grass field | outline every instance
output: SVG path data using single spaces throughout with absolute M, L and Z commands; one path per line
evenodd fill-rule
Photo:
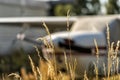
M 37 62 L 39 63 L 39 66 L 35 66 L 35 64 L 32 58 L 28 54 L 28 58 L 31 66 L 32 71 L 31 73 L 27 72 L 28 71 L 24 68 L 21 68 L 20 73 L 12 73 L 8 75 L 3 74 L 2 76 L 2 80 L 120 80 L 120 76 L 118 72 L 119 71 L 115 72 L 117 74 L 113 76 L 109 75 L 112 73 L 110 71 L 112 67 L 111 59 L 117 60 L 116 63 L 117 61 L 116 68 L 114 69 L 118 69 L 119 65 L 118 67 L 119 62 L 118 59 L 116 59 L 117 57 L 119 46 L 119 42 L 120 44 L 119 40 L 115 49 L 113 49 L 113 47 L 114 43 L 110 43 L 109 34 L 109 27 L 107 27 L 107 39 L 108 49 L 108 53 L 107 57 L 108 55 L 107 62 L 108 60 L 107 66 L 108 64 L 107 69 L 106 73 L 107 73 L 105 77 L 100 77 L 98 76 L 99 72 L 97 67 L 95 63 L 94 68 L 95 75 L 93 76 L 89 76 L 86 71 L 84 73 L 81 78 L 77 79 L 76 78 L 76 68 L 77 64 L 76 59 L 73 59 L 71 55 L 71 57 L 68 62 L 68 59 L 65 53 L 63 53 L 64 55 L 64 65 L 67 71 L 64 74 L 60 69 L 59 71 L 58 66 L 61 66 L 57 64 L 56 57 L 54 50 L 54 46 L 52 42 L 52 40 L 50 43 L 46 43 L 44 44 L 48 47 L 46 48 L 51 48 L 53 49 L 53 53 L 51 54 L 52 56 L 49 60 L 47 57 L 46 61 L 41 58 L 39 53 L 40 53 L 38 49 L 36 48 L 38 47 L 35 47 L 38 54 L 35 55 L 38 55 L 39 59 Z M 97 55 L 96 57 L 98 60 L 99 56 L 99 50 L 97 46 L 97 42 L 95 41 L 94 40 L 96 47 L 96 53 Z M 43 24 L 49 36 L 51 36 L 49 30 L 44 22 L 43 23 Z M 69 30 L 69 23 L 67 20 L 67 30 Z M 77 75 L 80 76 L 82 75 Z M 68 17 L 69 19 L 69 16 Z M 117 54 L 114 54 L 115 53 Z

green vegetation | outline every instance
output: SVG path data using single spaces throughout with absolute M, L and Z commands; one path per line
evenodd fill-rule
M 76 0 L 74 5 L 73 6 L 73 12 L 77 15 L 94 15 L 99 13 L 100 11 L 100 1 L 98 0 Z
M 73 15 L 94 15 L 99 13 L 100 11 L 100 4 L 99 0 L 75 0 L 73 4 L 59 4 L 55 6 L 54 11 L 55 16 L 66 16 L 67 9 L 68 11 L 70 9 L 72 13 L 70 14 Z
M 120 1 L 118 0 L 108 0 L 108 3 L 106 4 L 107 14 L 119 14 L 120 12 Z
M 71 11 L 72 9 L 73 8 L 71 4 L 65 4 L 67 5 L 61 4 L 57 5 L 56 5 L 54 10 L 55 16 L 66 16 L 66 12 L 70 9 Z
M 101 10 L 101 6 L 105 6 L 106 11 L 107 13 L 105 14 L 119 14 L 120 12 L 120 3 L 119 5 L 120 1 L 120 0 L 109 0 L 103 5 L 101 5 L 100 0 L 74 0 L 74 2 L 73 3 L 65 4 L 58 4 L 55 6 L 54 7 L 53 12 L 55 16 L 66 16 L 66 13 L 69 8 L 71 11 L 71 15 L 76 15 L 74 16 L 78 15 L 76 16 L 81 15 L 98 15 L 99 14 Z

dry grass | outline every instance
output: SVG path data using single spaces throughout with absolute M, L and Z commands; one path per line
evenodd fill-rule
M 21 69 L 21 72 L 22 76 L 21 76 L 23 80 L 33 80 L 31 79 L 36 80 L 75 80 L 75 72 L 76 64 L 77 64 L 75 59 L 75 62 L 73 64 L 70 62 L 68 60 L 65 53 L 65 63 L 67 70 L 68 73 L 66 74 L 67 73 L 63 73 L 59 70 L 57 70 L 58 65 L 56 63 L 56 59 L 54 51 L 53 50 L 53 53 L 49 55 L 53 55 L 51 59 L 45 58 L 48 60 L 46 61 L 42 60 L 39 54 L 38 48 L 35 46 L 35 48 L 37 52 L 40 59 L 39 64 L 39 66 L 35 66 L 33 61 L 30 56 L 28 56 L 30 61 L 31 66 L 33 74 L 32 75 L 34 76 L 30 77 L 28 76 L 31 74 L 27 74 L 25 69 L 23 69 L 25 68 Z M 48 48 L 52 48 L 54 50 L 54 46 L 52 42 L 51 36 L 48 27 L 47 29 L 47 25 L 43 22 L 43 26 L 45 27 L 46 31 L 50 37 L 50 42 L 48 42 L 45 38 L 44 43 L 47 47 Z M 69 27 L 69 23 L 67 20 L 67 30 Z M 68 11 L 67 16 L 69 13 Z
M 55 55 L 54 58 L 55 59 L 51 60 L 49 58 L 47 62 L 45 62 L 42 60 L 40 60 L 40 65 L 39 67 L 35 67 L 34 64 L 34 63 L 30 57 L 29 55 L 29 57 L 33 72 L 34 78 L 32 79 L 37 80 L 75 80 L 75 71 L 77 64 L 76 60 L 75 58 L 74 61 L 69 62 L 65 53 L 64 54 L 64 58 L 65 62 L 64 62 L 66 66 L 67 72 L 67 74 L 60 72 L 62 71 L 57 71 L 57 67 L 58 67 L 54 60 L 56 60 Z M 100 79 L 105 80 L 119 80 L 120 78 L 119 73 L 118 75 L 118 71 L 117 70 L 117 75 L 115 76 L 110 76 L 111 74 L 111 72 L 110 72 L 112 68 L 112 63 L 111 59 L 114 60 L 116 60 L 116 64 L 113 64 L 117 66 L 116 67 L 114 70 L 119 69 L 118 68 L 119 63 L 118 61 L 117 54 L 119 50 L 118 51 L 119 47 L 119 42 L 120 44 L 119 40 L 115 49 L 112 47 L 114 47 L 114 43 L 113 42 L 110 46 L 109 37 L 110 37 L 109 34 L 109 27 L 107 27 L 107 34 L 108 38 L 107 36 L 108 46 L 108 55 L 107 53 L 108 60 L 107 69 L 104 63 L 103 66 L 104 66 L 104 70 L 106 77 L 104 78 L 99 78 L 98 73 L 99 75 L 98 71 L 99 73 L 98 69 L 98 65 L 97 64 L 99 64 L 99 52 L 96 40 L 94 40 L 96 48 L 96 53 L 97 63 L 96 65 L 94 62 L 96 76 L 94 78 L 90 78 L 90 79 L 87 77 L 87 74 L 85 70 L 84 77 L 83 79 L 85 80 L 102 80 Z M 28 77 L 23 76 L 22 79 L 27 80 L 27 79 L 29 80 Z M 70 56 L 71 60 L 73 60 L 72 58 L 71 58 Z M 25 73 L 24 71 L 24 75 L 26 75 Z M 116 71 L 112 71 L 114 72 Z
M 56 68 L 54 65 L 54 61 L 49 59 L 48 58 L 48 62 L 46 62 L 42 60 L 40 60 L 40 66 L 36 67 L 34 66 L 34 62 L 32 60 L 30 56 L 29 57 L 29 58 L 33 72 L 32 76 L 31 74 L 32 77 L 28 77 L 31 75 L 26 74 L 25 70 L 21 70 L 22 75 L 22 79 L 25 80 L 75 80 L 75 71 L 77 64 L 76 60 L 75 58 L 73 65 L 72 63 L 68 61 L 66 54 L 64 52 L 64 57 L 66 68 L 68 73 L 67 74 L 63 73 L 60 71 L 58 71 L 58 74 L 56 69 L 57 65 Z M 115 76 L 110 76 L 110 72 L 112 65 L 110 64 L 112 64 L 110 60 L 112 58 L 118 57 L 117 56 L 117 54 L 113 55 L 113 52 L 116 53 L 118 52 L 119 45 L 119 41 L 118 40 L 117 46 L 114 51 L 113 47 L 114 43 L 107 45 L 109 46 L 108 50 L 109 48 L 108 55 L 108 66 L 109 64 L 108 69 L 107 76 L 106 78 L 102 78 L 102 80 L 119 80 L 120 78 L 120 76 L 119 75 Z M 89 79 L 87 76 L 87 74 L 85 70 L 84 76 L 83 80 L 84 78 L 84 80 L 101 80 L 101 78 L 99 79 L 98 74 L 98 65 L 94 63 L 96 76 L 93 78 Z M 97 63 L 99 63 L 99 52 L 96 40 L 94 41 L 96 46 L 96 51 Z M 105 67 L 104 71 L 106 72 L 106 69 L 104 64 L 104 69 Z M 118 68 L 118 63 L 116 64 L 117 66 L 117 70 Z M 38 50 L 37 52 L 39 53 Z M 117 60 L 118 62 L 118 59 Z
M 38 62 L 39 62 L 39 66 L 35 66 L 33 61 L 31 57 L 29 55 L 28 58 L 29 58 L 32 70 L 32 73 L 27 73 L 25 68 L 21 68 L 21 77 L 20 75 L 15 73 L 10 73 L 12 74 L 8 75 L 9 77 L 13 76 L 18 80 L 75 80 L 76 75 L 75 71 L 77 64 L 77 62 L 75 58 L 74 60 L 70 54 L 70 59 L 68 59 L 65 52 L 64 53 L 64 62 L 66 67 L 67 73 L 63 73 L 59 70 L 57 70 L 59 65 L 57 64 L 56 59 L 55 53 L 53 50 L 53 54 L 49 54 L 52 55 L 53 55 L 51 59 L 46 58 L 47 61 L 42 60 L 40 54 L 40 53 L 37 47 L 35 45 L 35 48 L 37 52 L 40 59 Z M 106 77 L 102 78 L 99 78 L 98 74 L 99 74 L 98 66 L 99 62 L 99 51 L 97 43 L 97 42 L 95 39 L 94 41 L 96 48 L 96 56 L 97 60 L 96 62 L 97 64 L 94 63 L 96 76 L 92 78 L 88 78 L 87 72 L 85 71 L 83 75 L 83 80 L 120 80 L 120 76 L 118 72 L 119 66 L 119 60 L 117 56 L 118 56 L 119 49 L 119 45 L 120 41 L 119 40 L 115 49 L 114 48 L 114 43 L 110 44 L 110 37 L 109 32 L 109 28 L 107 25 L 107 42 L 108 46 L 107 46 L 108 51 L 107 56 L 107 67 L 104 63 L 103 65 L 104 69 L 103 67 L 104 73 Z M 51 36 L 48 27 L 47 29 L 47 25 L 43 22 L 43 26 L 44 26 L 47 32 L 50 37 L 50 44 L 45 38 L 44 43 L 47 47 L 48 48 L 52 48 L 54 51 L 54 46 L 52 42 Z M 114 65 L 115 65 L 114 71 L 112 72 L 115 72 L 117 68 L 117 74 L 118 75 L 113 76 L 109 76 L 111 75 L 111 69 L 113 69 L 112 66 L 113 65 L 112 61 L 115 61 Z M 68 20 L 67 23 L 67 29 L 69 32 L 69 12 L 68 10 L 67 15 Z M 2 80 L 10 80 L 9 78 L 3 77 Z M 70 41 L 69 44 L 70 46 Z M 69 49 L 71 50 L 71 48 Z M 69 52 L 71 53 L 71 51 Z M 68 61 L 69 60 L 71 61 Z

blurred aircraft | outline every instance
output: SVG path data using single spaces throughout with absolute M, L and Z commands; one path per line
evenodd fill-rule
M 106 67 L 107 65 L 107 50 L 106 31 L 106 23 L 109 23 L 110 27 L 110 37 L 110 42 L 115 42 L 120 39 L 118 36 L 112 36 L 114 35 L 118 35 L 120 31 L 119 26 L 119 19 L 120 19 L 119 15 L 114 15 L 116 16 L 93 16 L 75 17 L 71 17 L 69 20 L 70 25 L 74 22 L 75 22 L 72 26 L 70 31 L 60 32 L 55 33 L 51 34 L 51 38 L 50 40 L 50 36 L 40 36 L 40 34 L 45 33 L 45 31 L 41 32 L 38 32 L 42 30 L 41 29 L 37 27 L 34 26 L 38 25 L 37 26 L 41 24 L 44 21 L 48 26 L 50 29 L 60 28 L 62 27 L 53 27 L 51 26 L 49 27 L 49 25 L 55 25 L 55 24 L 65 26 L 67 21 L 68 21 L 66 17 L 56 17 L 52 18 L 52 17 L 37 18 L 33 17 L 29 18 L 28 17 L 16 18 L 1 18 L 0 20 L 0 24 L 3 25 L 5 25 L 3 27 L 1 26 L 2 29 L 0 29 L 2 33 L 1 35 L 0 33 L 1 41 L 0 39 L 1 48 L 0 52 L 4 54 L 6 53 L 7 54 L 13 50 L 16 50 L 16 48 L 22 48 L 27 52 L 28 52 L 34 49 L 33 47 L 33 43 L 35 45 L 45 46 L 46 47 L 42 47 L 43 54 L 44 56 L 43 57 L 45 60 L 53 50 L 51 48 L 47 48 L 41 41 L 39 42 L 35 40 L 40 37 L 48 40 L 49 43 L 51 39 L 53 43 L 56 56 L 56 60 L 60 70 L 65 72 L 67 71 L 65 66 L 64 63 L 64 55 L 63 53 L 65 52 L 69 60 L 69 53 L 72 53 L 72 57 L 76 59 L 78 63 L 76 69 L 76 74 L 79 76 L 84 73 L 85 69 L 89 74 L 94 74 L 94 61 L 96 64 L 97 59 L 96 58 L 96 47 L 94 44 L 94 39 L 96 39 L 99 51 L 99 60 L 98 69 L 102 71 L 99 72 L 99 75 L 103 75 L 103 64 L 104 62 Z M 21 25 L 21 23 L 26 25 L 23 26 L 27 26 L 29 24 L 33 26 L 35 27 L 26 28 L 28 27 L 23 28 L 19 25 Z M 20 27 L 15 27 L 15 26 L 19 26 Z M 5 26 L 6 24 L 7 26 L 6 28 Z M 11 38 L 11 34 L 12 32 L 12 36 Z M 13 25 L 14 23 L 14 27 Z M 9 34 L 8 32 L 9 30 Z
M 107 58 L 108 60 L 107 47 L 107 41 L 106 36 L 107 38 L 106 29 L 107 28 L 106 26 L 108 22 L 110 33 L 110 43 L 115 42 L 115 46 L 117 42 L 120 38 L 118 35 L 120 34 L 120 17 L 119 15 L 115 16 L 99 16 L 83 17 L 83 18 L 81 17 L 74 23 L 70 31 L 58 32 L 51 34 L 51 36 L 47 36 L 43 37 L 48 41 L 49 45 L 51 45 L 51 40 L 54 46 L 53 48 L 49 48 L 45 46 L 45 48 L 43 48 L 43 53 L 44 51 L 45 56 L 49 57 L 48 55 L 54 51 L 55 51 L 56 59 L 58 65 L 58 69 L 65 72 L 67 71 L 65 64 L 64 53 L 66 53 L 69 61 L 70 59 L 70 53 L 72 56 L 72 58 L 75 58 L 77 62 L 76 70 L 75 72 L 79 77 L 84 75 L 85 70 L 89 76 L 91 75 L 95 75 L 95 65 L 96 65 L 99 71 L 98 74 L 100 76 L 104 76 L 108 74 L 104 72 L 104 66 L 106 67 L 105 69 L 107 72 L 109 64 L 108 63 Z M 112 53 L 110 55 L 115 57 L 114 60 L 111 56 L 110 59 L 111 65 L 112 65 L 110 69 L 110 75 L 113 74 L 117 73 L 115 72 L 120 72 L 120 69 L 117 70 L 116 60 L 119 58 L 119 54 L 118 52 L 118 56 L 114 56 L 116 54 Z M 96 39 L 98 50 L 99 50 L 97 54 L 96 50 L 95 41 Z M 99 53 L 99 61 L 96 60 L 98 59 L 97 57 Z M 120 66 L 119 64 L 118 67 Z

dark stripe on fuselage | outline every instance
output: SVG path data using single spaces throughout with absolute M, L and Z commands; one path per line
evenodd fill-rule
M 59 45 L 61 48 L 69 49 L 82 53 L 92 53 L 92 49 L 96 49 L 95 50 L 97 49 L 94 47 L 90 47 L 88 48 L 75 45 L 71 44 L 73 45 L 65 44 L 60 42 Z M 106 46 L 99 46 L 98 49 L 106 50 L 107 49 Z

